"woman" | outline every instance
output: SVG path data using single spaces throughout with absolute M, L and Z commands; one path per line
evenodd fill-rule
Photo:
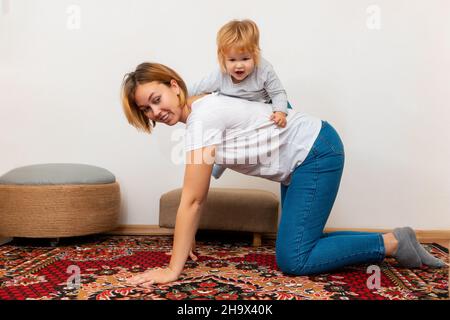
M 223 166 L 248 175 L 263 177 L 280 183 L 282 210 L 276 245 L 276 258 L 278 267 L 287 274 L 304 275 L 325 272 L 353 264 L 381 262 L 386 256 L 394 256 L 403 267 L 418 267 L 425 264 L 435 267 L 445 266 L 443 262 L 429 254 L 416 240 L 414 231 L 409 227 L 395 229 L 392 233 L 335 232 L 324 234 L 323 230 L 336 197 L 344 165 L 344 147 L 338 135 L 331 125 L 316 118 L 298 113 L 293 115 L 285 128 L 277 128 L 270 119 L 271 109 L 269 105 L 225 96 L 211 94 L 200 96 L 188 97 L 185 83 L 175 71 L 163 65 L 155 63 L 143 63 L 125 77 L 122 89 L 122 99 L 124 111 L 129 123 L 138 129 L 150 133 L 158 122 L 171 126 L 179 122 L 186 123 L 186 168 L 181 199 L 176 218 L 172 256 L 168 267 L 151 270 L 129 279 L 130 284 L 147 286 L 156 283 L 165 283 L 177 280 L 183 269 L 195 237 L 203 205 L 207 197 L 213 163 L 219 161 Z

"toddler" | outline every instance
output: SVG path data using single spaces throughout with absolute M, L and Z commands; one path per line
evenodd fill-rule
M 284 128 L 287 123 L 286 117 L 288 113 L 288 108 L 292 109 L 288 103 L 286 93 L 280 81 L 271 64 L 260 56 L 259 39 L 259 31 L 256 23 L 250 20 L 233 20 L 223 26 L 219 31 L 217 35 L 217 51 L 220 68 L 216 70 L 189 89 L 189 95 L 198 95 L 204 93 L 218 92 L 221 94 L 245 99 L 253 101 L 258 101 L 272 104 L 273 113 L 270 119 L 280 127 Z M 215 163 L 212 175 L 217 179 L 221 176 L 225 168 Z

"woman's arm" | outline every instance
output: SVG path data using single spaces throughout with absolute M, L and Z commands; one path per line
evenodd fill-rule
M 209 188 L 212 168 L 214 159 L 214 147 L 206 147 L 192 151 L 187 154 L 187 162 L 185 170 L 185 174 L 180 204 L 177 212 L 174 235 L 173 251 L 169 266 L 170 270 L 171 269 L 179 275 L 183 269 L 185 263 L 187 259 L 197 230 L 201 215 L 203 205 L 206 200 Z
M 202 209 L 208 193 L 212 168 L 214 163 L 215 151 L 214 146 L 210 146 L 188 152 L 186 156 L 186 164 L 184 180 L 180 204 L 177 213 L 175 226 L 173 247 L 171 259 L 168 268 L 154 269 L 138 275 L 128 280 L 128 283 L 135 285 L 141 284 L 145 286 L 157 283 L 165 283 L 177 280 L 183 269 L 191 248 L 200 219 Z

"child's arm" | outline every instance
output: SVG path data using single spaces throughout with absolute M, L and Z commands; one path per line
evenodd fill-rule
M 266 90 L 272 101 L 273 109 L 274 112 L 281 112 L 287 115 L 288 113 L 288 101 L 286 92 L 282 84 L 274 70 L 271 66 L 268 66 L 265 74 L 266 78 L 264 85 Z
M 287 122 L 286 117 L 288 113 L 288 104 L 286 92 L 273 68 L 270 64 L 267 64 L 265 72 L 265 81 L 264 83 L 265 89 L 271 99 L 273 112 L 271 119 L 273 121 L 279 126 L 283 128 L 286 126 Z
M 198 95 L 204 93 L 210 93 L 214 92 L 219 91 L 221 84 L 221 73 L 219 69 L 217 69 L 201 80 L 190 87 L 188 89 L 189 96 L 193 96 Z

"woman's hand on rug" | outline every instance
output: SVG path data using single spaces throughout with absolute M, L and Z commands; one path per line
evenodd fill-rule
M 178 273 L 167 267 L 168 268 L 156 268 L 137 275 L 127 280 L 127 283 L 133 285 L 140 285 L 144 287 L 148 287 L 154 284 L 163 284 L 177 280 L 179 276 Z

